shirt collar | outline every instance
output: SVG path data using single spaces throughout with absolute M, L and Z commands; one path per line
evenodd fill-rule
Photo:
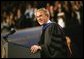
M 44 29 L 51 23 L 53 23 L 49 20 L 48 19 L 47 23 L 43 24 L 42 29 Z
M 49 21 L 48 19 L 47 23 L 51 23 L 50 19 Z
M 48 25 L 46 24 L 52 23 L 49 19 L 44 25 L 43 23 L 43 26 Z

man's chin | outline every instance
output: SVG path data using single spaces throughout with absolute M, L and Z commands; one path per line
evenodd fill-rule
M 43 23 L 38 23 L 41 25 L 43 25 Z

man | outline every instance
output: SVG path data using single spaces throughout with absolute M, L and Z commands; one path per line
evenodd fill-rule
M 31 46 L 31 49 L 30 49 L 32 53 L 35 53 L 40 50 L 41 54 L 41 58 L 67 58 L 67 48 L 66 44 L 65 40 L 66 42 L 65 36 L 62 30 L 59 25 L 55 23 L 50 21 L 50 15 L 48 11 L 46 9 L 42 8 L 35 11 L 35 17 L 36 17 L 39 24 L 44 26 L 43 27 L 41 38 L 38 44 L 39 45 L 35 45 Z

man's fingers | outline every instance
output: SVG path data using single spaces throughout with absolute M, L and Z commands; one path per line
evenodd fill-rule
M 38 48 L 39 47 L 35 45 L 33 46 L 32 46 L 30 50 L 31 50 L 32 54 L 33 53 L 37 52 Z
M 31 52 L 34 53 L 37 51 L 37 48 L 33 46 L 31 48 Z
M 34 47 L 32 46 L 30 50 L 31 50 L 32 53 L 34 51 Z
M 33 49 L 32 53 L 34 53 L 38 50 L 35 49 Z

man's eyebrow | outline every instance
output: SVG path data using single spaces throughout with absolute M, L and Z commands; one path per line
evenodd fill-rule
M 38 17 L 43 16 L 41 15 L 37 16 L 35 17 Z

